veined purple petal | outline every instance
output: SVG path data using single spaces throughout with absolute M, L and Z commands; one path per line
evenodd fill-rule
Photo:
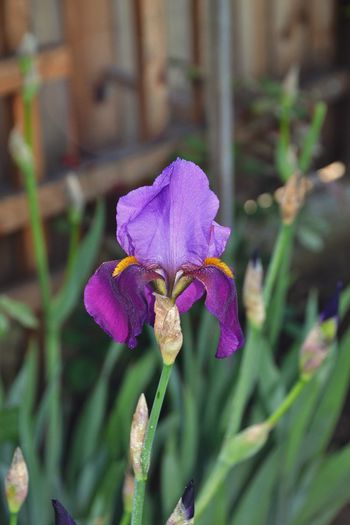
M 220 327 L 220 337 L 216 357 L 221 359 L 227 357 L 243 345 L 244 341 L 244 337 L 240 325 L 238 317 L 237 296 L 234 279 L 230 278 L 222 271 L 214 266 L 206 266 L 192 273 L 204 286 L 207 292 L 205 304 L 210 313 L 218 319 Z
M 75 521 L 73 519 L 63 506 L 58 500 L 52 500 L 52 504 L 54 509 L 55 515 L 55 525 L 76 525 Z
M 217 222 L 213 221 L 211 228 L 210 239 L 208 253 L 207 257 L 220 257 L 224 250 L 231 232 L 230 228 L 219 225 Z
M 176 304 L 180 312 L 180 313 L 184 313 L 188 311 L 196 301 L 200 299 L 204 293 L 205 289 L 202 283 L 197 280 L 194 280 L 180 295 L 176 300 Z
M 217 197 L 209 188 L 208 179 L 202 170 L 193 163 L 185 160 L 178 159 L 162 171 L 161 175 L 156 178 L 153 185 L 136 189 L 120 199 L 117 206 L 117 239 L 128 255 L 134 255 L 140 263 L 147 265 L 157 264 L 162 267 L 170 274 L 174 276 L 176 272 L 183 264 L 201 266 L 208 253 L 210 241 L 214 250 L 219 251 L 224 244 L 226 232 L 222 232 L 222 227 L 212 226 L 219 204 Z
M 154 317 L 154 299 L 149 282 L 158 276 L 153 272 L 147 270 L 140 265 L 134 264 L 127 267 L 116 277 L 112 276 L 113 271 L 119 261 L 111 261 L 102 264 L 90 279 L 86 286 L 84 296 L 85 308 L 101 328 L 117 342 L 126 342 L 130 348 L 134 348 L 137 343 L 136 336 L 140 335 L 144 323 L 153 323 Z

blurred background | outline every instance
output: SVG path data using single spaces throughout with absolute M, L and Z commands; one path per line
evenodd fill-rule
M 122 255 L 115 240 L 115 205 L 118 197 L 138 185 L 150 183 L 173 158 L 180 156 L 197 162 L 208 174 L 222 204 L 220 221 L 233 226 L 234 267 L 241 276 L 253 249 L 259 248 L 264 263 L 268 263 L 280 221 L 275 191 L 282 185 L 285 166 L 293 167 L 308 136 L 309 127 L 320 102 L 328 107 L 312 148 L 308 175 L 315 176 L 320 168 L 334 161 L 350 164 L 350 1 L 344 0 L 90 0 L 0 0 L 0 293 L 31 308 L 40 317 L 40 299 L 27 203 L 22 178 L 9 153 L 8 142 L 11 128 L 23 129 L 26 123 L 21 100 L 22 79 L 17 57 L 27 33 L 33 34 L 37 42 L 36 65 L 41 87 L 32 109 L 33 139 L 40 206 L 54 291 L 65 281 L 65 263 L 70 249 L 70 228 L 67 216 L 72 203 L 66 178 L 75 174 L 85 212 L 77 234 L 80 240 L 89 229 L 97 199 L 103 199 L 106 206 L 106 223 L 99 253 L 92 266 Z M 347 175 L 340 180 L 316 187 L 302 212 L 302 225 L 297 231 L 287 308 L 282 321 L 288 328 L 282 336 L 283 343 L 298 333 L 294 321 L 302 319 L 309 290 L 317 289 L 321 301 L 331 293 L 337 281 L 349 282 L 350 239 L 348 234 L 350 189 Z M 87 395 L 96 382 L 108 340 L 86 315 L 80 299 L 63 330 L 63 362 L 64 398 L 71 422 L 77 416 Z M 0 337 L 0 363 L 4 392 L 11 386 L 25 355 L 31 332 L 13 324 Z M 291 100 L 288 112 L 289 143 L 283 159 L 279 154 L 285 98 Z M 345 413 L 340 418 L 331 443 L 344 444 L 350 439 L 350 424 Z M 114 376 L 113 386 L 119 388 L 122 375 L 137 358 L 126 356 Z M 72 423 L 69 423 L 66 443 L 70 443 Z M 349 523 L 342 514 L 335 523 Z

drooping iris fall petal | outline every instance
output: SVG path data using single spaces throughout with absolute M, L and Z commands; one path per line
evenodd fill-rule
M 151 287 L 147 284 L 157 275 L 137 264 L 133 264 L 124 269 L 117 277 L 113 277 L 113 273 L 118 261 L 111 261 L 102 264 L 90 279 L 85 289 L 84 300 L 86 309 L 103 330 L 118 342 L 126 342 L 130 348 L 134 348 L 137 343 L 136 337 L 140 334 L 145 323 L 152 324 L 154 319 L 154 299 Z
M 206 294 L 205 305 L 209 312 L 218 319 L 220 328 L 220 337 L 216 357 L 221 359 L 227 357 L 242 346 L 244 339 L 238 318 L 237 294 L 234 279 L 225 274 L 222 270 L 214 266 L 205 266 L 194 272 L 194 276 L 203 284 L 206 290 Z

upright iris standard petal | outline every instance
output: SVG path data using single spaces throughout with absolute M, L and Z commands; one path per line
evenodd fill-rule
M 63 506 L 58 500 L 52 500 L 52 504 L 54 509 L 55 515 L 55 525 L 76 525 L 75 521 L 73 519 L 67 511 Z
M 84 300 L 86 309 L 103 330 L 118 342 L 126 342 L 130 348 L 134 348 L 137 343 L 136 336 L 140 334 L 144 323 L 153 323 L 154 317 L 154 299 L 152 291 L 148 283 L 157 276 L 154 272 L 148 270 L 137 264 L 130 265 L 120 273 L 117 277 L 113 277 L 113 273 L 118 261 L 111 261 L 102 264 L 90 279 L 85 289 Z
M 243 345 L 244 339 L 238 318 L 237 295 L 234 279 L 225 274 L 222 270 L 214 266 L 206 266 L 194 272 L 194 276 L 203 284 L 207 292 L 205 305 L 209 311 L 218 319 L 220 327 L 220 337 L 216 357 L 221 359 L 227 357 Z
M 117 239 L 128 255 L 133 255 L 142 263 L 146 265 L 158 265 L 174 277 L 177 270 L 185 264 L 200 266 L 207 255 L 210 242 L 215 243 L 217 228 L 212 229 L 213 221 L 218 210 L 219 203 L 217 197 L 209 188 L 208 179 L 202 170 L 192 162 L 178 159 L 165 169 L 152 186 L 143 187 L 133 191 L 119 200 L 117 207 Z M 220 243 L 224 244 L 222 231 L 219 231 Z

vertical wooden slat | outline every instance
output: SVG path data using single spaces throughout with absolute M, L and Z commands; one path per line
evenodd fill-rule
M 72 78 L 72 88 L 74 100 L 74 110 L 76 117 L 80 147 L 89 154 L 116 142 L 118 133 L 118 117 L 116 93 L 111 91 L 103 101 L 98 101 L 96 95 L 97 87 L 105 77 L 106 73 L 114 62 L 114 43 L 112 31 L 112 24 L 113 20 L 111 4 L 110 0 L 63 0 L 63 10 L 67 42 L 71 48 L 73 65 Z
M 236 43 L 237 47 L 237 68 L 241 78 L 249 80 L 258 78 L 267 73 L 268 65 L 268 30 L 267 25 L 268 9 L 267 0 L 238 0 L 235 4 L 235 30 L 237 33 Z
M 271 0 L 271 37 L 274 43 L 273 50 L 273 55 L 271 58 L 271 64 L 273 72 L 280 74 L 285 74 L 292 65 L 307 63 L 310 57 L 309 30 L 309 24 L 307 6 L 306 0 Z
M 316 0 L 310 0 L 308 3 L 309 10 L 310 26 L 312 50 L 312 59 L 314 64 L 321 65 L 329 65 L 334 57 L 336 37 L 335 27 L 336 11 L 336 2 L 333 0 L 322 0 L 321 2 Z
M 136 36 L 136 52 L 137 64 L 141 135 L 144 139 L 159 137 L 167 126 L 169 118 L 168 87 L 167 83 L 166 60 L 166 47 L 165 8 L 164 0 L 134 0 Z
M 197 71 L 203 73 L 205 64 L 204 50 L 205 50 L 204 34 L 205 20 L 205 0 L 191 0 L 191 11 L 192 33 L 192 58 L 193 64 Z M 192 82 L 192 112 L 194 121 L 199 122 L 203 119 L 204 113 L 204 80 L 200 78 L 195 78 Z

